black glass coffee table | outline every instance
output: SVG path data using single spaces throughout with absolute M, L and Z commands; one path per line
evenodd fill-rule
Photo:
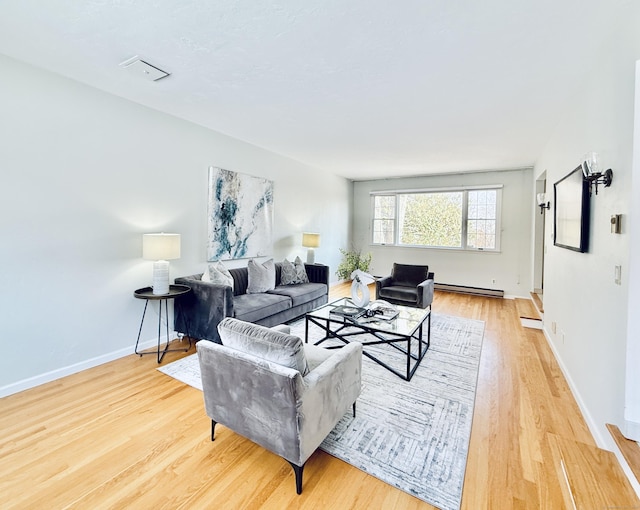
M 406 381 L 410 380 L 430 347 L 431 319 L 431 306 L 425 309 L 396 305 L 398 316 L 391 320 L 365 316 L 351 318 L 332 312 L 336 307 L 355 306 L 349 298 L 342 298 L 305 314 L 305 342 L 309 342 L 309 325 L 312 324 L 321 328 L 325 336 L 314 343 L 320 345 L 329 340 L 334 339 L 345 344 L 356 341 L 363 345 L 363 354 Z M 400 369 L 381 359 L 380 355 L 366 348 L 375 345 L 386 345 L 391 349 L 395 349 L 399 355 L 391 358 L 397 358 L 400 365 L 406 365 Z M 427 326 L 427 338 L 423 340 L 423 326 L 426 322 Z M 330 349 L 341 348 L 340 342 L 338 345 L 322 346 Z

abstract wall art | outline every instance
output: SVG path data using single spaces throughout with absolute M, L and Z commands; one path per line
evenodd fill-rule
M 238 259 L 270 255 L 272 251 L 273 207 L 273 182 L 268 180 L 215 167 L 209 167 L 208 230 L 208 261 Z

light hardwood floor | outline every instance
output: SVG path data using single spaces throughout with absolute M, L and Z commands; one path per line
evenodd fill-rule
M 0 509 L 98 509 L 301 508 L 374 509 L 380 508 L 427 509 L 432 507 L 318 450 L 306 464 L 302 496 L 296 496 L 293 473 L 288 463 L 219 425 L 214 443 L 210 442 L 210 422 L 205 414 L 200 392 L 158 372 L 155 357 L 133 355 L 0 400 Z M 462 503 L 462 509 L 555 509 L 639 508 L 640 504 L 610 453 L 598 450 L 541 331 L 521 328 L 513 301 L 436 292 L 433 312 L 483 320 L 486 324 L 471 439 Z M 332 299 L 348 293 L 348 286 L 332 288 Z M 179 358 L 184 354 L 169 353 L 164 364 Z

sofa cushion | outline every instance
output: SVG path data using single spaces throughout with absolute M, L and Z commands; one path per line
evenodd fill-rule
M 254 324 L 226 317 L 218 326 L 222 344 L 227 347 L 247 353 L 280 365 L 298 370 L 304 377 L 309 371 L 302 340 L 298 337 Z
M 281 268 L 281 285 L 295 285 L 309 282 L 305 267 L 300 258 L 297 256 L 294 262 L 290 262 L 285 258 L 282 263 Z
M 288 309 L 292 307 L 292 300 L 289 296 L 265 293 L 259 294 L 246 294 L 239 296 L 234 296 L 233 300 L 234 316 L 238 319 L 250 322 L 255 322 L 267 317 Z
M 304 343 L 304 351 L 308 366 L 310 372 L 314 370 L 325 361 L 331 357 L 333 353 L 332 350 L 327 349 L 308 343 Z
M 393 280 L 393 285 L 414 287 L 428 279 L 428 266 L 424 265 L 407 265 L 394 263 L 391 276 Z
M 268 294 L 276 294 L 282 296 L 286 296 L 290 298 L 292 302 L 292 306 L 297 306 L 308 302 L 327 294 L 327 286 L 319 283 L 303 283 L 305 284 L 291 285 L 282 285 L 278 286 L 273 290 L 269 291 Z
M 262 293 L 275 288 L 276 280 L 274 260 L 270 259 L 263 263 L 259 263 L 252 259 L 250 259 L 247 266 L 248 272 L 248 280 L 247 293 L 251 294 Z
M 418 300 L 418 290 L 417 286 L 407 287 L 409 286 L 398 286 L 394 285 L 380 288 L 378 294 L 380 299 L 390 299 L 402 301 L 415 304 Z

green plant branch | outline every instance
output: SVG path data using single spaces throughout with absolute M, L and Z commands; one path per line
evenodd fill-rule
M 358 269 L 368 273 L 372 257 L 371 253 L 362 254 L 361 250 L 354 250 L 356 249 L 348 250 L 340 249 L 343 258 L 337 269 L 336 274 L 341 280 L 350 280 L 352 272 Z

